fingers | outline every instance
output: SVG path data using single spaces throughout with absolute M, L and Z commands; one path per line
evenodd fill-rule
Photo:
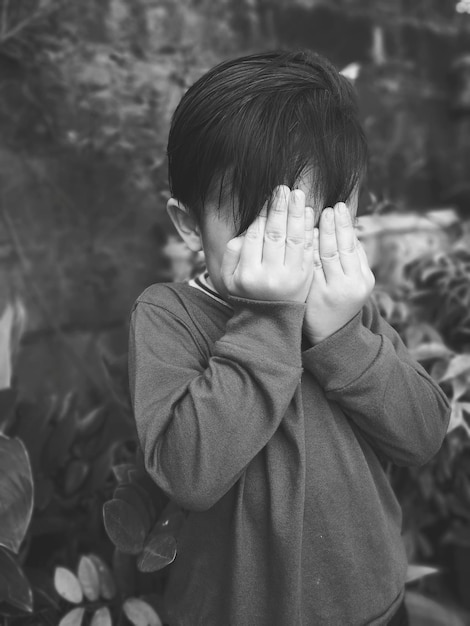
M 349 210 L 345 203 L 337 203 L 334 208 L 335 218 L 336 236 L 339 256 L 343 272 L 347 275 L 356 275 L 360 270 L 360 261 L 356 244 L 357 240 Z
M 227 244 L 222 261 L 221 270 L 221 275 L 226 285 L 230 284 L 231 278 L 235 272 L 239 262 L 241 250 L 244 242 L 244 237 L 240 236 L 230 240 Z
M 242 238 L 242 247 L 240 255 L 240 262 L 242 266 L 251 267 L 261 264 L 263 256 L 263 243 L 266 223 L 267 205 L 265 204 L 260 213 L 250 225 Z
M 296 189 L 290 194 L 287 221 L 287 230 L 285 244 L 285 249 L 284 264 L 292 266 L 302 267 L 304 260 L 306 236 L 306 227 L 308 224 L 309 230 L 309 234 L 313 243 L 313 216 L 306 218 L 305 195 L 303 191 Z
M 284 185 L 281 185 L 275 189 L 273 202 L 267 217 L 264 235 L 264 243 L 262 253 L 262 258 L 263 262 L 269 265 L 276 264 L 283 264 L 284 260 L 287 231 L 287 220 L 290 198 L 290 188 Z M 297 208 L 297 203 L 294 202 L 291 206 Z
M 330 208 L 324 209 L 320 221 L 320 257 L 327 282 L 343 274 L 351 276 L 357 275 L 361 270 L 361 265 L 356 244 L 356 238 L 349 210 L 344 203 L 337 203 L 334 209 Z
M 319 251 L 320 261 L 327 281 L 343 274 L 342 266 L 341 266 L 336 235 L 336 229 L 334 211 L 332 207 L 328 207 L 323 210 L 320 218 L 319 241 Z
M 319 232 L 319 228 L 314 228 L 313 251 L 313 261 L 314 275 L 313 279 L 316 284 L 326 284 L 325 276 L 323 271 L 323 267 L 320 255 Z
M 303 265 L 304 269 L 313 269 L 314 265 L 314 232 L 315 214 L 312 207 L 305 207 L 305 221 L 304 246 Z

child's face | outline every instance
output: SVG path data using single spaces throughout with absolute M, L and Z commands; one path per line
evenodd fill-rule
M 217 292 L 226 300 L 228 293 L 221 277 L 221 270 L 222 262 L 226 246 L 229 240 L 236 236 L 237 231 L 233 221 L 226 217 L 231 214 L 231 207 L 227 207 L 221 206 L 219 211 L 208 202 L 201 227 L 201 235 L 206 264 L 210 279 Z M 318 203 L 313 198 L 308 185 L 301 181 L 296 187 L 302 190 L 306 195 L 306 206 L 312 206 L 316 211 L 316 224 L 320 213 L 318 207 Z M 356 190 L 347 203 L 353 218 L 357 212 L 358 194 Z

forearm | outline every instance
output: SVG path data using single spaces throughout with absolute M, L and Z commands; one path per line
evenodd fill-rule
M 150 358 L 143 362 L 142 355 L 145 351 L 137 352 L 132 336 L 141 336 L 144 328 L 138 328 L 140 321 L 134 319 L 131 329 L 129 370 L 136 422 L 147 469 L 154 479 L 171 498 L 186 508 L 202 510 L 211 507 L 234 484 L 249 463 L 271 438 L 283 417 L 301 377 L 302 370 L 300 352 L 301 330 L 304 308 L 303 304 L 279 302 L 265 303 L 231 298 L 234 314 L 227 325 L 225 334 L 215 343 L 209 360 L 205 364 L 193 362 L 185 357 L 168 362 L 166 352 L 171 349 L 163 337 L 159 340 L 161 345 L 152 347 Z
M 330 338 L 303 352 L 303 366 L 313 373 L 323 387 L 328 398 L 340 405 L 346 415 L 353 420 L 378 450 L 397 465 L 422 465 L 439 450 L 445 435 L 450 414 L 449 403 L 444 393 L 419 364 L 415 363 L 397 335 L 383 320 L 379 320 L 378 312 L 369 306 Z

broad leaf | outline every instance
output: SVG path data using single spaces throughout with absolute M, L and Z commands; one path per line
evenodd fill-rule
M 469 391 L 470 387 L 470 382 L 467 374 L 463 374 L 452 379 L 451 383 L 452 387 L 452 400 L 456 401 L 463 396 Z
M 15 438 L 11 439 L 0 435 L 0 544 L 17 553 L 26 533 L 32 516 L 34 495 L 33 494 L 33 479 L 28 454 L 21 440 Z
M 78 435 L 84 438 L 88 438 L 94 435 L 104 423 L 106 416 L 107 408 L 104 404 L 94 408 L 84 416 L 79 418 L 76 426 Z
M 116 594 L 116 585 L 111 570 L 99 556 L 92 554 L 88 555 L 88 557 L 93 563 L 98 571 L 99 579 L 99 592 L 101 597 L 108 600 L 113 598 Z
M 90 626 L 112 626 L 112 622 L 111 615 L 107 607 L 102 607 L 97 609 L 93 615 L 92 620 L 91 618 Z
M 441 572 L 437 569 L 432 567 L 412 564 L 409 564 L 408 567 L 406 579 L 406 583 L 410 583 L 429 575 L 439 573 Z
M 128 598 L 123 605 L 123 609 L 126 616 L 134 626 L 163 626 L 161 621 L 154 609 L 146 602 L 138 598 Z
M 0 548 L 0 602 L 4 601 L 13 606 L 25 612 L 32 612 L 33 608 L 33 597 L 30 585 L 17 561 L 15 556 Z
M 151 528 L 152 522 L 151 513 L 146 505 L 145 498 L 149 496 L 145 491 L 143 492 L 135 484 L 126 484 L 124 485 L 119 485 L 115 490 L 113 496 L 114 499 L 121 500 L 128 504 L 138 512 L 140 519 L 145 530 L 145 534 L 147 535 Z
M 95 601 L 98 599 L 100 592 L 99 574 L 97 569 L 93 560 L 86 556 L 82 556 L 79 562 L 78 571 L 78 577 L 85 597 L 90 601 Z
M 85 460 L 75 459 L 68 464 L 65 475 L 64 488 L 65 495 L 70 495 L 77 491 L 84 482 L 90 470 L 90 466 Z
M 56 567 L 54 575 L 54 584 L 55 588 L 61 597 L 74 604 L 79 604 L 83 599 L 83 593 L 82 588 L 78 579 L 72 571 L 62 567 Z
M 63 616 L 60 622 L 59 621 L 59 626 L 81 626 L 83 619 L 85 611 L 84 607 L 76 607 Z
M 137 554 L 142 550 L 147 533 L 147 530 L 138 511 L 128 503 L 117 499 L 112 499 L 104 504 L 103 508 L 103 512 L 105 528 L 109 537 L 116 547 L 121 551 L 128 554 Z
M 448 367 L 445 373 L 441 379 L 441 383 L 443 381 L 449 380 L 469 371 L 470 373 L 470 355 L 466 354 L 459 354 L 453 358 L 450 362 Z
M 128 483 L 130 480 L 129 475 L 129 471 L 135 469 L 135 465 L 130 463 L 124 463 L 122 464 L 116 465 L 112 467 L 113 472 L 117 482 L 120 483 Z
M 451 414 L 449 423 L 447 433 L 449 433 L 459 427 L 463 427 L 466 431 L 470 437 L 470 429 L 469 425 L 465 422 L 463 410 L 465 406 L 470 403 L 451 402 Z
M 438 359 L 445 358 L 451 355 L 452 353 L 444 344 L 436 342 L 431 342 L 427 343 L 424 343 L 410 350 L 411 354 L 413 358 L 419 361 L 424 361 L 434 359 Z
M 173 562 L 176 556 L 176 541 L 173 535 L 168 533 L 152 533 L 146 542 L 142 551 L 138 558 L 137 563 L 138 569 L 143 572 L 153 572 L 161 569 Z

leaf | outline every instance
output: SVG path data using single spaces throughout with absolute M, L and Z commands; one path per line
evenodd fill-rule
M 141 494 L 142 500 L 147 507 L 152 523 L 154 523 L 164 511 L 169 502 L 168 497 L 152 479 L 143 467 L 136 467 L 135 469 L 129 470 L 129 478 L 130 482 Z M 141 462 L 143 465 L 143 458 Z
M 167 533 L 157 533 L 150 536 L 137 560 L 137 567 L 142 572 L 151 572 L 160 570 L 173 562 L 176 556 L 176 541 L 174 535 Z
M 147 494 L 140 492 L 134 484 L 127 484 L 125 485 L 119 485 L 115 490 L 113 496 L 114 499 L 121 500 L 127 503 L 137 511 L 145 531 L 146 536 L 150 530 L 152 524 L 152 520 L 144 499 Z
M 32 612 L 33 608 L 33 597 L 31 588 L 20 566 L 17 562 L 16 557 L 3 549 L 0 549 L 0 602 L 4 601 L 13 606 L 25 612 Z
M 59 626 L 81 626 L 85 610 L 82 606 L 74 608 L 65 615 L 64 615 L 59 623 Z
M 414 359 L 421 361 L 446 358 L 452 354 L 452 351 L 447 348 L 444 344 L 435 342 L 431 342 L 427 343 L 424 343 L 410 350 L 410 352 Z
M 121 551 L 128 554 L 137 554 L 142 550 L 147 531 L 139 514 L 129 503 L 116 499 L 112 499 L 104 504 L 103 509 L 104 524 L 107 534 L 116 547 Z
M 128 483 L 130 481 L 129 476 L 129 471 L 135 469 L 135 465 L 130 463 L 125 463 L 117 465 L 112 467 L 113 472 L 117 482 L 120 484 L 124 483 Z
M 448 367 L 440 382 L 454 378 L 464 373 L 470 372 L 470 355 L 464 354 L 459 354 L 454 357 L 450 362 Z
M 64 486 L 64 491 L 66 495 L 70 495 L 77 491 L 83 483 L 89 472 L 90 468 L 89 464 L 85 461 L 77 459 L 73 459 L 68 465 L 66 470 Z
M 90 437 L 96 433 L 103 424 L 106 417 L 107 407 L 103 405 L 93 409 L 83 417 L 79 418 L 77 422 L 77 434 L 85 438 Z
M 107 607 L 101 607 L 94 613 L 89 626 L 112 626 L 112 622 L 111 615 Z
M 111 600 L 116 594 L 116 585 L 111 570 L 101 558 L 93 553 L 87 556 L 94 564 L 98 572 L 99 578 L 99 593 L 104 599 Z
M 470 428 L 467 424 L 464 418 L 463 411 L 464 405 L 469 403 L 451 402 L 451 414 L 449 423 L 447 433 L 449 433 L 459 427 L 463 427 L 467 432 L 470 436 Z
M 432 567 L 420 565 L 413 564 L 409 564 L 408 567 L 406 579 L 406 583 L 410 583 L 429 575 L 433 574 L 440 573 L 440 570 Z
M 37 568 L 31 567 L 27 567 L 25 573 L 33 593 L 34 610 L 37 615 L 43 609 L 49 610 L 53 609 L 56 613 L 61 611 L 62 600 L 58 595 L 54 587 L 52 578 L 46 575 L 40 564 L 39 563 Z
M 470 390 L 470 382 L 465 374 L 452 378 L 451 385 L 452 383 L 452 399 L 455 401 L 462 397 L 466 392 Z
M 138 598 L 128 598 L 123 605 L 123 609 L 126 616 L 134 626 L 163 626 L 162 622 L 153 608 L 146 602 Z
M 33 479 L 28 454 L 21 440 L 15 438 L 11 439 L 0 434 L 0 544 L 17 553 L 26 533 L 32 516 L 34 496 L 33 491 Z
M 85 597 L 90 601 L 95 601 L 99 598 L 100 589 L 99 574 L 97 569 L 93 560 L 86 556 L 82 556 L 79 562 L 78 569 L 78 577 Z
M 62 598 L 74 604 L 79 604 L 83 599 L 83 592 L 78 578 L 68 569 L 61 567 L 56 567 L 54 575 L 54 585 L 56 590 Z

